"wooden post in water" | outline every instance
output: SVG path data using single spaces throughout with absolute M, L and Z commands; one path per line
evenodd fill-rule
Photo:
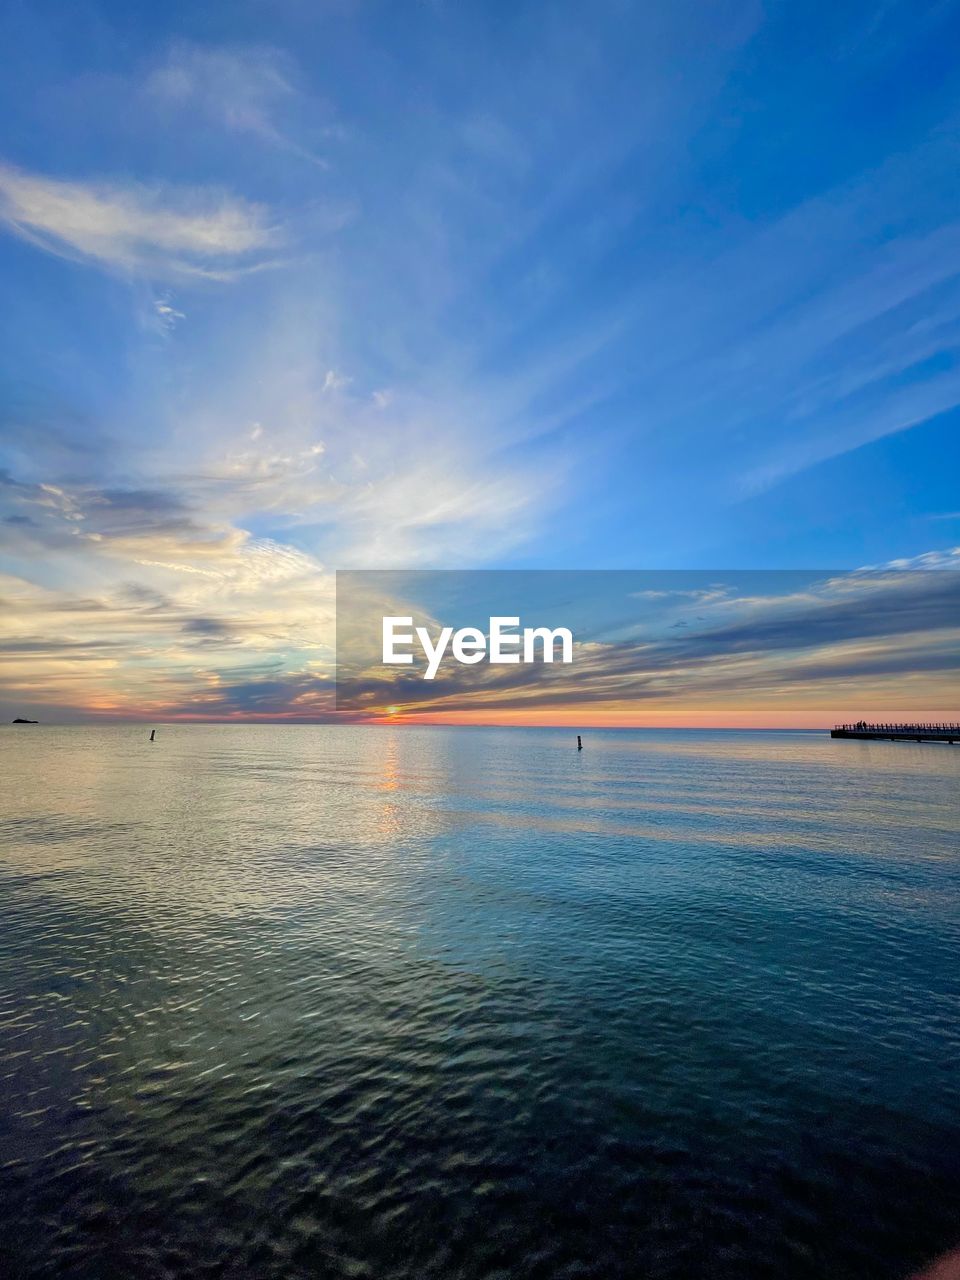
M 152 729 L 150 737 L 150 742 L 154 742 L 155 741 L 156 729 Z
M 578 751 L 582 750 L 582 742 L 581 735 L 577 734 L 577 743 Z

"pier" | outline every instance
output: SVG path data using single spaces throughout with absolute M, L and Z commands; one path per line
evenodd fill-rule
M 831 738 L 925 742 L 944 742 L 952 745 L 960 740 L 960 723 L 919 723 L 915 724 L 901 723 L 873 724 L 862 721 L 857 723 L 836 725 L 831 731 Z

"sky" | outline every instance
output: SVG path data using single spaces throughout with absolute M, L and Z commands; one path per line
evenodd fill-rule
M 506 3 L 337 0 L 148 5 L 8 2 L 0 11 L 0 280 L 0 718 L 323 718 L 331 712 L 336 569 L 758 569 L 836 572 L 872 566 L 960 568 L 960 223 L 957 176 L 960 153 L 960 6 L 940 3 Z M 763 716 L 797 724 L 849 699 L 851 667 L 810 711 L 796 687 Z M 923 710 L 958 712 L 942 617 L 927 638 L 943 660 Z M 693 687 L 682 715 L 667 702 L 656 715 L 720 723 L 734 712 L 707 705 Z M 863 686 L 877 710 L 901 710 L 904 695 Z M 631 701 L 619 720 L 652 714 Z
M 818 728 L 863 720 L 887 723 L 953 723 L 960 672 L 960 573 L 930 556 L 921 563 L 827 575 L 811 571 L 532 570 L 350 571 L 337 573 L 336 706 L 342 716 L 386 724 L 565 725 L 569 727 Z M 456 651 L 458 632 L 468 646 Z M 494 635 L 507 637 L 492 651 Z M 385 662 L 385 639 L 394 656 Z

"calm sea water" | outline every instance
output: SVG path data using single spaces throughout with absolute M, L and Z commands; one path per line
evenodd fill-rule
M 145 1277 L 706 1277 L 897 1277 L 960 1235 L 960 748 L 830 741 L 821 734 L 590 732 L 579 756 L 570 732 L 299 727 L 168 727 L 151 747 L 144 728 L 39 728 L 0 729 L 0 1076 L 0 1271 L 7 1276 Z

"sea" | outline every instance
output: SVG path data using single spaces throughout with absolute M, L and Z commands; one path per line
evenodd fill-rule
M 0 736 L 0 1276 L 13 1277 L 435 1280 L 897 1278 L 960 1241 L 960 747 L 834 740 L 817 732 L 580 731 L 550 729 L 176 724 L 90 727 L 4 726 Z

